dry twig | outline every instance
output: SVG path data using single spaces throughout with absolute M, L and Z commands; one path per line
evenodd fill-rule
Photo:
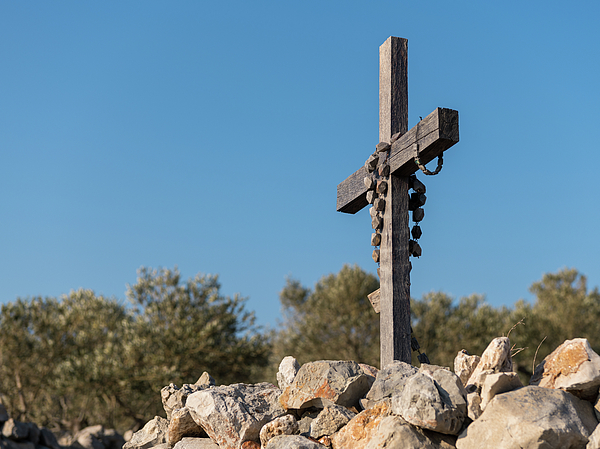
M 538 351 L 542 344 L 545 340 L 547 337 L 546 335 L 539 344 L 536 350 L 534 355 L 532 369 L 532 373 L 536 372 L 535 371 L 535 364 Z

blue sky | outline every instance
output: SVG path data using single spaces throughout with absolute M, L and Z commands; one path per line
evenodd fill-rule
M 599 286 L 600 148 L 595 134 L 600 116 L 600 2 L 511 2 L 203 1 L 1 2 L 0 8 L 0 302 L 33 295 L 58 296 L 81 287 L 124 299 L 126 285 L 135 283 L 138 267 L 178 267 L 185 278 L 200 272 L 219 274 L 223 293 L 246 295 L 261 324 L 275 325 L 279 315 L 278 294 L 289 275 L 309 286 L 350 262 L 374 273 L 368 211 L 349 216 L 336 212 L 336 185 L 361 166 L 378 142 L 378 48 L 391 34 L 409 39 L 409 127 L 439 106 L 460 111 L 460 142 L 446 153 L 442 174 L 425 180 L 428 196 L 422 230 L 423 257 L 413 262 L 412 296 L 440 290 L 457 297 L 480 292 L 495 306 L 531 298 L 527 288 L 545 273 L 572 266 L 587 276 L 591 287 Z

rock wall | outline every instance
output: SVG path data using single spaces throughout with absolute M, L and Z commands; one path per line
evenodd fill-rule
M 156 416 L 126 444 L 123 449 L 218 449 L 289 449 L 293 448 L 372 449 L 382 448 L 467 449 L 483 448 L 508 449 L 541 448 L 600 449 L 600 406 L 597 401 L 600 384 L 600 358 L 585 339 L 568 340 L 537 366 L 529 386 L 523 386 L 513 369 L 509 338 L 501 337 L 493 340 L 481 356 L 469 355 L 463 350 L 457 354 L 453 373 L 449 368 L 423 364 L 419 369 L 397 360 L 380 370 L 351 361 L 316 361 L 300 366 L 292 356 L 283 359 L 277 376 L 279 387 L 269 384 L 216 386 L 206 372 L 196 385 L 166 386 L 161 393 L 168 420 Z

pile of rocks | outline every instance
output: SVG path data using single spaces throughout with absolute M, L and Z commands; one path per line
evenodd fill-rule
M 481 357 L 469 355 L 461 350 L 455 360 L 454 372 L 447 368 L 423 364 L 419 369 L 397 360 L 381 370 L 351 361 L 316 361 L 301 366 L 290 356 L 282 360 L 277 377 L 279 388 L 271 384 L 215 386 L 214 380 L 205 372 L 196 384 L 179 387 L 172 384 L 162 389 L 162 399 L 168 420 L 157 416 L 133 436 L 123 449 L 218 449 L 271 449 L 304 448 L 310 449 L 445 448 L 471 449 L 478 448 L 563 448 L 600 449 L 600 405 L 597 400 L 600 383 L 600 358 L 585 339 L 568 340 L 539 364 L 528 386 L 523 386 L 513 368 L 508 338 L 502 337 L 492 341 Z
M 85 428 L 73 436 L 66 436 L 59 441 L 51 431 L 44 427 L 39 427 L 33 422 L 23 422 L 10 418 L 4 405 L 0 404 L 0 426 L 1 430 L 0 449 L 121 449 L 125 442 L 124 438 L 113 429 L 106 429 L 100 425 Z

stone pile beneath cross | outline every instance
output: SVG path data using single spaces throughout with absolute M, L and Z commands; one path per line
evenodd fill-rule
M 513 366 L 510 341 L 506 336 L 493 339 L 481 356 L 470 355 L 464 350 L 459 352 L 454 362 L 454 373 L 450 368 L 424 364 L 417 368 L 400 361 L 394 361 L 382 369 L 350 361 L 315 361 L 300 366 L 294 357 L 283 358 L 277 375 L 278 387 L 268 383 L 218 386 L 206 381 L 178 388 L 172 384 L 162 390 L 162 398 L 168 418 L 154 417 L 122 449 L 284 449 L 297 448 L 320 449 L 355 449 L 385 447 L 391 448 L 460 449 L 536 447 L 598 449 L 600 445 L 598 390 L 600 386 L 600 358 L 585 339 L 567 340 L 537 366 L 529 386 L 523 386 Z

